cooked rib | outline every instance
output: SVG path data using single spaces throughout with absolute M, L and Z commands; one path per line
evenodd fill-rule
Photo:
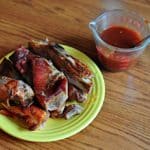
M 71 104 L 67 106 L 66 106 L 64 110 L 63 114 L 66 119 L 69 119 L 76 115 L 81 114 L 82 110 L 83 112 L 83 107 L 79 106 L 81 105 L 75 104 Z
M 21 77 L 19 73 L 15 68 L 10 60 L 6 59 L 4 59 L 0 65 L 0 74 L 1 76 L 5 76 L 15 79 L 19 79 L 17 80 L 21 79 Z
M 69 86 L 68 89 L 68 94 L 69 100 L 77 100 L 78 102 L 82 102 L 87 100 L 87 93 L 82 91 L 83 90 L 79 89 L 73 85 L 71 84 L 67 85 Z
M 4 108 L 6 109 L 1 110 L 0 113 L 13 118 L 18 121 L 19 121 L 20 124 L 26 128 L 30 130 L 34 130 L 43 126 L 44 122 L 45 123 L 49 116 L 49 113 L 41 109 L 34 105 L 32 105 L 28 107 L 23 108 L 19 106 L 11 106 L 9 107 L 4 105 Z
M 63 111 L 64 105 L 68 97 L 68 82 L 66 78 L 63 73 L 59 71 L 53 66 L 52 62 L 45 59 L 37 55 L 35 55 L 30 52 L 26 49 L 22 47 L 22 48 L 17 49 L 17 50 L 14 55 L 12 60 L 19 71 L 25 76 L 28 74 L 28 69 L 31 72 L 29 77 L 33 79 L 29 79 L 30 81 L 33 80 L 33 86 L 35 93 L 35 95 L 40 105 L 46 110 L 52 111 L 56 110 L 59 111 Z
M 29 50 L 30 50 L 34 53 L 49 59 L 48 55 L 49 47 L 49 43 L 48 39 L 44 40 L 36 41 L 38 40 L 32 40 L 28 42 L 28 46 Z
M 82 96 L 85 97 L 86 97 L 87 94 L 90 93 L 92 86 L 92 78 L 93 76 L 91 72 L 86 65 L 82 63 L 77 59 L 67 54 L 63 47 L 57 44 L 49 44 L 49 42 L 47 41 L 36 41 L 34 40 L 29 42 L 29 49 L 33 52 L 47 58 L 51 59 L 56 67 L 60 70 L 64 72 L 64 73 L 68 79 L 70 84 L 76 88 L 75 93 L 73 93 L 71 94 L 76 95 L 76 91 L 77 92 L 79 88 L 79 93 L 85 94 Z M 76 99 L 79 101 L 83 101 L 86 99 L 82 98 L 84 99 L 80 100 Z M 68 90 L 71 91 L 73 90 Z
M 51 111 L 50 114 L 50 118 L 56 119 L 57 118 L 63 118 L 64 116 L 63 112 L 61 113 L 56 110 L 55 111 Z M 64 111 L 64 110 L 63 109 L 63 111 Z
M 16 80 L 5 76 L 1 76 L 0 79 L 0 101 L 1 105 L 3 103 L 9 106 L 12 105 L 19 105 L 25 107 L 31 105 L 33 102 L 34 93 L 31 87 L 22 81 L 20 80 Z
M 81 114 L 83 110 L 83 107 L 77 104 L 70 104 L 66 106 L 65 107 L 65 108 L 63 112 L 64 113 L 60 113 L 57 111 L 53 111 L 50 113 L 50 117 L 53 118 L 60 118 L 71 119 L 73 116 Z
M 38 57 L 34 57 L 31 59 L 32 65 L 33 81 L 35 93 L 38 100 L 41 105 L 41 106 L 47 110 L 52 111 L 56 110 L 59 111 L 63 111 L 61 110 L 65 103 L 68 97 L 68 83 L 66 78 L 63 73 L 58 71 L 53 65 L 52 62 L 46 60 L 46 59 Z
M 48 55 L 52 60 L 58 69 L 62 70 L 64 72 L 68 79 L 70 83 L 74 85 L 85 92 L 89 93 L 91 89 L 92 85 L 92 74 L 91 72 L 86 65 L 82 63 L 77 59 L 69 55 L 65 52 L 64 48 L 57 44 L 51 44 L 50 46 L 50 50 L 48 51 Z
M 9 58 L 12 62 L 15 67 L 26 81 L 28 84 L 32 85 L 32 74 L 31 65 L 28 59 L 29 51 L 30 50 L 28 50 L 22 46 L 20 47 L 17 49 L 16 49 L 15 53 L 11 56 Z

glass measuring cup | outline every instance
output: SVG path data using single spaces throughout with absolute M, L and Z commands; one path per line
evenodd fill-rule
M 96 45 L 98 56 L 99 59 L 101 63 L 107 70 L 114 71 L 121 71 L 126 70 L 133 66 L 137 61 L 137 59 L 142 53 L 149 43 L 145 44 L 146 45 L 141 45 L 131 48 L 121 48 L 113 46 L 107 43 L 101 38 L 100 34 L 105 30 L 113 26 L 120 26 L 128 28 L 135 31 L 140 35 L 142 39 L 148 35 L 149 31 L 148 26 L 144 21 L 143 17 L 142 17 L 136 13 L 131 11 L 117 9 L 115 10 L 110 10 L 103 13 L 94 20 L 89 23 L 89 28 L 91 29 Z

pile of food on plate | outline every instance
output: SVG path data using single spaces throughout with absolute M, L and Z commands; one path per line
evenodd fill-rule
M 75 115 L 79 114 L 83 111 L 83 107 L 78 104 L 87 100 L 87 95 L 91 92 L 92 86 L 92 81 L 93 75 L 86 65 L 81 62 L 77 59 L 71 56 L 67 53 L 63 47 L 55 43 L 50 43 L 48 40 L 40 41 L 33 40 L 28 43 L 28 47 L 26 48 L 22 46 L 16 49 L 12 55 L 8 58 L 9 59 L 5 58 L 0 65 L 0 113 L 13 118 L 26 128 L 30 130 L 34 130 L 40 127 L 42 127 L 49 117 L 54 118 L 62 118 L 69 119 Z M 75 99 L 79 103 L 69 104 L 67 102 Z

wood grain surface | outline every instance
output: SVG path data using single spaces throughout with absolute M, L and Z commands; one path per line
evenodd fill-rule
M 102 150 L 100 149 L 109 150 L 150 150 L 150 46 L 144 53 L 135 67 L 129 71 L 117 73 L 112 73 L 102 70 L 105 79 L 106 87 L 106 95 L 104 105 L 101 111 L 93 122 L 85 129 L 78 134 L 67 139 L 56 142 L 39 143 L 35 143 L 23 141 L 10 136 L 0 130 L 0 150 L 42 150 L 48 149 L 51 150 Z M 63 43 L 74 47 L 84 52 L 94 60 L 98 64 L 95 46 L 90 30 L 88 28 L 88 23 L 105 9 L 119 8 L 130 9 L 136 11 L 145 17 L 145 19 L 150 20 L 150 0 L 116 0 L 114 5 L 108 5 L 114 0 L 0 0 L 0 57 L 1 57 L 20 44 L 24 44 L 30 39 L 41 39 L 47 37 L 52 41 Z

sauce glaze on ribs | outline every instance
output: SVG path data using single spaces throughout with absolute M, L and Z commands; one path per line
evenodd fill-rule
M 82 102 L 86 100 L 87 98 L 87 94 L 89 94 L 92 88 L 92 78 L 93 76 L 91 72 L 86 65 L 81 62 L 77 59 L 67 54 L 63 47 L 59 45 L 54 43 L 50 43 L 46 40 L 47 41 L 37 41 L 33 40 L 29 42 L 29 49 L 33 52 L 41 56 L 51 59 L 55 66 L 65 74 L 68 80 L 69 84 L 69 99 L 74 99 L 75 97 L 77 101 Z
M 48 111 L 48 110 L 51 111 L 57 110 L 59 112 L 63 111 L 65 104 L 66 101 L 68 97 L 68 82 L 66 78 L 63 73 L 57 70 L 53 65 L 51 61 L 48 61 L 48 60 L 37 55 L 35 55 L 30 52 L 26 48 L 22 47 L 18 49 L 17 49 L 11 59 L 18 70 L 23 76 L 28 76 L 28 81 L 32 81 L 33 89 L 34 87 L 35 95 L 37 100 L 41 106 L 43 108 Z
M 23 107 L 26 107 L 32 104 L 33 102 L 34 93 L 32 89 L 29 85 L 25 83 L 21 80 L 16 80 L 5 76 L 1 76 L 0 79 L 0 101 L 1 105 L 4 103 L 8 105 L 8 106 L 13 105 L 19 105 Z

